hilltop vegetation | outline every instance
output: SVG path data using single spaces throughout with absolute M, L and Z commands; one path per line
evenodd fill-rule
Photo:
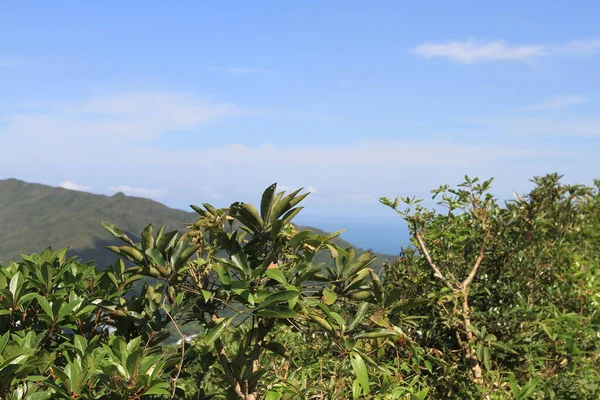
M 86 261 L 93 261 L 101 268 L 113 263 L 117 258 L 114 254 L 106 250 L 106 246 L 116 244 L 117 240 L 98 223 L 103 220 L 110 221 L 116 224 L 134 239 L 139 240 L 139 233 L 150 223 L 157 227 L 163 225 L 168 230 L 185 228 L 184 224 L 193 222 L 196 218 L 196 213 L 170 208 L 153 200 L 129 196 L 119 193 L 112 196 L 107 196 L 24 182 L 14 179 L 0 180 L 0 263 L 18 259 L 20 255 L 40 251 L 49 246 L 56 248 L 70 247 L 70 254 L 77 256 Z M 335 243 L 342 247 L 349 247 L 351 244 L 337 237 Z M 380 267 L 384 261 L 394 258 L 387 255 L 380 255 L 378 263 Z M 326 233 L 314 227 L 299 227 L 300 230 L 309 229 L 318 234 Z M 328 261 L 328 257 L 319 255 L 318 259 L 321 263 Z
M 465 177 L 465 182 L 455 187 L 444 186 L 432 191 L 440 206 L 432 211 L 413 198 L 380 199 L 408 223 L 413 241 L 397 260 L 386 264 L 380 273 L 373 266 L 376 255 L 339 246 L 335 241 L 337 234 L 314 235 L 291 224 L 305 195 L 277 193 L 275 185 L 266 189 L 258 207 L 238 202 L 220 210 L 207 203 L 195 208 L 196 220 L 182 234 L 146 225 L 136 240 L 108 221 L 103 226 L 122 243 L 109 249 L 122 258 L 103 271 L 67 256 L 66 249 L 54 252 L 49 249 L 0 267 L 0 360 L 0 395 L 8 399 L 238 399 L 242 400 L 329 399 L 597 399 L 600 374 L 600 180 L 592 187 L 562 184 L 557 174 L 536 178 L 533 191 L 501 206 L 490 192 L 491 182 Z M 200 327 L 192 341 L 187 341 L 183 328 L 190 324 Z M 164 339 L 174 332 L 182 337 L 179 345 L 164 345 Z M 316 262 L 316 255 L 326 252 L 332 260 L 327 266 Z M 134 284 L 144 278 L 148 282 L 141 287 Z

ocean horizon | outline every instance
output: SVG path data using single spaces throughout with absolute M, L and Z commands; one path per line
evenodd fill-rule
M 366 221 L 362 219 L 354 219 L 350 218 L 340 219 L 335 219 L 312 217 L 298 218 L 298 223 L 302 225 L 312 226 L 328 232 L 333 232 L 342 229 L 347 229 L 340 237 L 349 242 L 356 247 L 364 249 L 371 249 L 376 252 L 392 255 L 399 254 L 401 247 L 409 244 L 409 234 L 406 225 L 402 220 L 386 221 Z

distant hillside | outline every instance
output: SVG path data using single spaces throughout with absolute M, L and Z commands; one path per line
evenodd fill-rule
M 171 208 L 149 199 L 127 196 L 122 193 L 118 193 L 112 196 L 97 195 L 38 184 L 33 184 L 14 179 L 0 180 L 0 263 L 5 263 L 20 258 L 21 253 L 27 254 L 40 251 L 49 246 L 56 248 L 70 246 L 73 254 L 85 260 L 95 260 L 100 267 L 114 262 L 116 256 L 104 247 L 115 243 L 115 239 L 101 226 L 101 221 L 108 221 L 120 227 L 133 237 L 137 236 L 149 222 L 158 227 L 165 223 L 165 228 L 183 230 L 183 224 L 194 221 L 197 214 Z M 339 239 L 337 243 L 343 247 L 351 246 L 349 242 Z M 318 233 L 325 233 L 313 227 L 297 227 L 301 229 L 310 229 Z M 392 256 L 381 255 L 378 264 Z

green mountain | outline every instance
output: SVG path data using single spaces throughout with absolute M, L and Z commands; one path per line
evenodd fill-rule
M 101 221 L 111 222 L 127 232 L 132 238 L 137 236 L 149 222 L 158 227 L 163 223 L 166 229 L 184 229 L 183 223 L 193 222 L 198 214 L 177 209 L 173 209 L 152 200 L 129 196 L 119 193 L 112 196 L 98 195 L 38 184 L 29 183 L 14 179 L 0 180 L 0 263 L 5 263 L 20 258 L 20 254 L 28 254 L 41 251 L 48 246 L 56 248 L 71 246 L 71 252 L 86 261 L 93 260 L 101 267 L 113 262 L 117 257 L 104 246 L 116 244 L 114 237 L 102 227 Z M 341 239 L 337 239 L 337 244 L 345 248 L 352 245 Z M 297 229 L 309 229 L 321 234 L 326 233 L 316 228 L 298 226 Z M 392 258 L 392 256 L 380 255 L 377 264 Z M 327 261 L 323 254 L 318 261 Z

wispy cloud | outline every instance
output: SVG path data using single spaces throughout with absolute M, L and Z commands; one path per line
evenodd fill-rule
M 467 41 L 450 41 L 443 43 L 425 43 L 417 46 L 412 50 L 418 55 L 429 58 L 434 57 L 440 57 L 466 64 L 471 64 L 488 61 L 509 60 L 529 61 L 536 58 L 561 54 L 580 55 L 591 55 L 600 51 L 600 38 L 590 40 L 578 40 L 557 44 L 524 44 L 516 45 L 501 41 L 484 42 L 471 40 Z
M 89 186 L 77 184 L 71 181 L 63 181 L 65 182 L 61 182 L 58 186 L 65 189 L 79 191 L 87 191 L 91 189 L 91 187 Z
M 15 175 L 24 170 L 39 170 L 52 164 L 52 174 L 92 185 L 95 191 L 106 193 L 124 192 L 129 195 L 153 198 L 182 206 L 203 201 L 222 203 L 261 195 L 253 189 L 265 187 L 274 182 L 282 182 L 281 188 L 295 189 L 304 186 L 317 194 L 308 198 L 333 211 L 354 205 L 371 204 L 378 208 L 376 197 L 390 187 L 427 188 L 465 173 L 484 176 L 503 174 L 512 178 L 515 171 L 523 174 L 523 180 L 537 172 L 539 167 L 551 165 L 554 169 L 575 162 L 585 164 L 589 158 L 575 157 L 564 148 L 534 145 L 532 141 L 504 140 L 502 132 L 524 132 L 535 126 L 543 134 L 547 134 L 543 129 L 557 127 L 557 123 L 550 121 L 544 126 L 539 122 L 522 119 L 511 125 L 495 126 L 492 120 L 481 126 L 492 135 L 484 138 L 474 134 L 470 138 L 445 140 L 415 136 L 410 139 L 347 141 L 332 145 L 317 143 L 303 146 L 260 143 L 242 145 L 224 138 L 213 145 L 193 146 L 183 143 L 164 146 L 163 140 L 154 140 L 176 129 L 199 129 L 204 124 L 247 114 L 244 108 L 203 101 L 191 96 L 154 93 L 130 93 L 85 99 L 67 104 L 53 104 L 48 107 L 36 106 L 36 113 L 5 115 L 0 126 L 0 142 L 10 150 L 0 160 L 0 172 L 5 175 Z M 581 122 L 578 134 L 593 134 L 595 127 Z M 83 185 L 70 181 L 62 183 L 63 187 L 84 189 Z M 573 128 L 572 121 L 564 121 L 562 129 Z M 72 175 L 74 165 L 81 167 L 76 176 Z M 469 133 L 480 129 L 467 126 Z M 357 192 L 349 192 L 346 188 L 357 188 Z M 110 176 L 119 177 L 119 181 L 110 180 Z M 183 174 L 186 179 L 172 179 Z
M 261 171 L 268 171 L 271 176 L 276 165 L 277 174 L 284 176 L 286 172 L 314 170 L 321 171 L 325 168 L 332 170 L 375 171 L 384 171 L 389 168 L 407 167 L 418 168 L 463 167 L 497 161 L 523 158 L 552 157 L 557 155 L 544 150 L 521 148 L 517 146 L 471 144 L 457 142 L 436 142 L 427 139 L 408 141 L 363 141 L 350 145 L 335 147 L 281 147 L 268 144 L 252 147 L 241 145 L 233 145 L 203 150 L 165 150 L 146 147 L 137 149 L 133 152 L 130 161 L 140 164 L 165 165 L 176 167 L 184 164 L 188 167 L 209 167 L 223 164 L 222 160 L 227 160 L 227 164 L 223 169 L 240 170 L 240 166 L 247 165 L 248 160 L 254 160 L 252 174 L 260 175 Z M 294 173 L 295 177 L 302 178 L 298 174 Z
M 150 140 L 172 131 L 193 130 L 198 129 L 203 125 L 226 119 L 254 115 L 251 110 L 233 104 L 212 102 L 183 94 L 155 92 L 136 92 L 134 93 L 118 93 L 90 98 L 70 103 L 58 103 L 47 105 L 41 112 L 14 113 L 3 117 L 4 129 L 0 133 L 6 136 L 31 135 L 50 137 L 54 140 L 75 138 L 118 139 Z
M 536 118 L 504 118 L 500 119 L 484 118 L 469 118 L 461 119 L 462 122 L 467 122 L 483 126 L 488 133 L 499 137 L 504 136 L 525 137 L 568 138 L 600 138 L 600 118 L 589 117 L 589 118 L 578 117 L 562 118 L 546 118 L 538 117 Z
M 238 75 L 261 74 L 275 74 L 280 71 L 273 69 L 260 68 L 242 67 L 231 67 L 229 68 L 225 68 L 224 70 L 226 73 Z
M 573 105 L 581 104 L 587 102 L 587 98 L 582 96 L 553 96 L 546 99 L 539 103 L 519 108 L 518 111 L 555 111 L 560 110 Z
M 302 186 L 293 186 L 281 184 L 277 184 L 277 190 L 280 191 L 291 192 L 296 190 L 300 188 Z M 311 186 L 307 187 L 304 187 L 303 193 L 304 192 L 309 192 L 313 194 L 319 191 L 314 187 L 309 187 Z
M 121 192 L 127 195 L 138 196 L 143 197 L 156 198 L 160 197 L 166 193 L 168 189 L 158 189 L 138 187 L 133 187 L 126 185 L 120 185 L 118 186 L 109 186 L 108 189 L 109 191 L 114 193 Z

